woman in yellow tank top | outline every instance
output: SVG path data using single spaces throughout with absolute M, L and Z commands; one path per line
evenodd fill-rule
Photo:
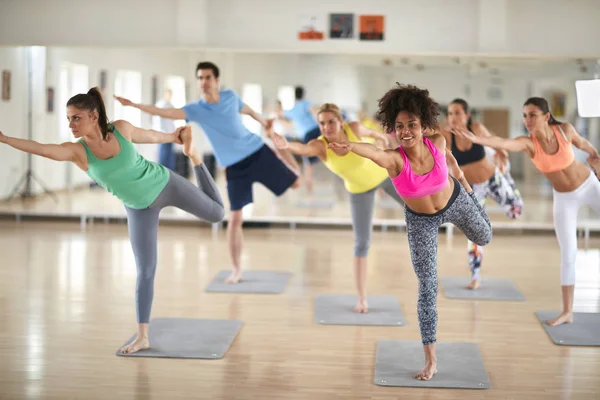
M 325 166 L 344 181 L 345 188 L 350 194 L 351 211 L 354 236 L 354 260 L 355 275 L 358 297 L 358 301 L 354 311 L 363 313 L 368 311 L 366 288 L 366 279 L 367 257 L 370 243 L 375 192 L 381 188 L 401 205 L 403 205 L 386 170 L 368 159 L 359 156 L 351 152 L 329 149 L 328 143 L 335 142 L 339 143 L 360 142 L 367 136 L 386 143 L 387 139 L 383 134 L 366 128 L 357 122 L 344 123 L 340 110 L 335 104 L 324 103 L 317 112 L 321 136 L 305 144 L 297 142 L 290 143 L 282 136 L 274 132 L 266 133 L 279 149 L 286 149 L 300 156 L 312 157 L 316 156 L 323 162 Z

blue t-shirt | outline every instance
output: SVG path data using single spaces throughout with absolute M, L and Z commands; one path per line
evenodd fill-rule
M 209 103 L 202 99 L 184 106 L 183 109 L 186 115 L 186 122 L 196 122 L 204 131 L 213 148 L 215 157 L 218 163 L 224 167 L 230 166 L 242 160 L 257 151 L 263 146 L 264 142 L 260 136 L 251 132 L 243 125 L 240 112 L 243 107 L 243 101 L 234 91 L 227 89 L 219 92 L 220 97 L 218 103 Z
M 317 128 L 318 128 L 318 124 L 312 113 L 311 114 L 310 103 L 306 100 L 301 100 L 296 103 L 293 108 L 284 112 L 284 116 L 288 119 L 292 121 L 294 125 L 298 135 L 301 140 L 303 140 L 309 132 Z

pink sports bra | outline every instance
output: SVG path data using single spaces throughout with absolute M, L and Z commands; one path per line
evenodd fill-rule
M 392 179 L 392 181 L 399 195 L 405 198 L 419 198 L 428 196 L 436 193 L 445 188 L 448 183 L 448 170 L 444 154 L 438 150 L 432 142 L 424 136 L 423 140 L 432 155 L 434 159 L 434 165 L 431 171 L 423 175 L 414 174 L 407 156 L 400 145 L 398 149 L 402 156 L 404 161 L 404 167 L 398 176 Z

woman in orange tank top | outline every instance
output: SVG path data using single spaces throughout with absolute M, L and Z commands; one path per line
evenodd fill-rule
M 571 124 L 557 121 L 551 115 L 547 101 L 539 97 L 532 97 L 525 102 L 523 112 L 523 121 L 530 135 L 511 139 L 504 139 L 497 137 L 479 137 L 465 130 L 459 130 L 454 133 L 486 146 L 497 147 L 513 152 L 525 152 L 539 171 L 543 173 L 553 186 L 553 212 L 554 226 L 561 252 L 561 277 L 563 308 L 562 314 L 546 322 L 552 326 L 573 322 L 573 305 L 577 248 L 577 214 L 580 207 L 586 205 L 600 215 L 600 182 L 589 168 L 574 158 L 573 145 L 589 154 L 588 163 L 598 170 L 600 166 L 600 158 L 596 149 L 584 138 L 580 136 Z

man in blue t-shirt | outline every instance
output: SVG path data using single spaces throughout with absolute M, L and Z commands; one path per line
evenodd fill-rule
M 252 185 L 255 181 L 261 183 L 277 196 L 281 195 L 290 187 L 295 188 L 299 187 L 299 176 L 291 170 L 298 167 L 292 155 L 287 151 L 282 152 L 282 157 L 291 164 L 290 168 L 266 145 L 260 136 L 248 130 L 242 122 L 240 113 L 249 115 L 269 130 L 272 120 L 267 120 L 246 105 L 234 91 L 227 89 L 219 91 L 219 68 L 211 62 L 201 62 L 197 65 L 196 72 L 199 87 L 203 95 L 202 99 L 188 104 L 181 108 L 160 108 L 150 105 L 136 104 L 126 99 L 115 97 L 121 104 L 137 108 L 147 113 L 165 118 L 178 120 L 182 119 L 196 123 L 202 128 L 211 144 L 218 163 L 226 168 L 227 188 L 231 211 L 228 221 L 228 230 L 227 234 L 233 265 L 232 275 L 227 279 L 227 283 L 237 283 L 241 277 L 240 258 L 242 243 L 242 207 L 253 202 Z
M 318 138 L 321 134 L 319 125 L 312 111 L 310 102 L 304 99 L 304 88 L 301 86 L 295 86 L 295 104 L 292 109 L 286 110 L 279 109 L 278 114 L 279 118 L 283 118 L 291 121 L 294 125 L 298 137 L 301 142 L 306 144 L 312 140 Z M 303 171 L 303 176 L 307 187 L 308 195 L 312 194 L 313 184 L 313 164 L 319 161 L 319 157 L 308 157 L 303 159 L 307 161 Z

